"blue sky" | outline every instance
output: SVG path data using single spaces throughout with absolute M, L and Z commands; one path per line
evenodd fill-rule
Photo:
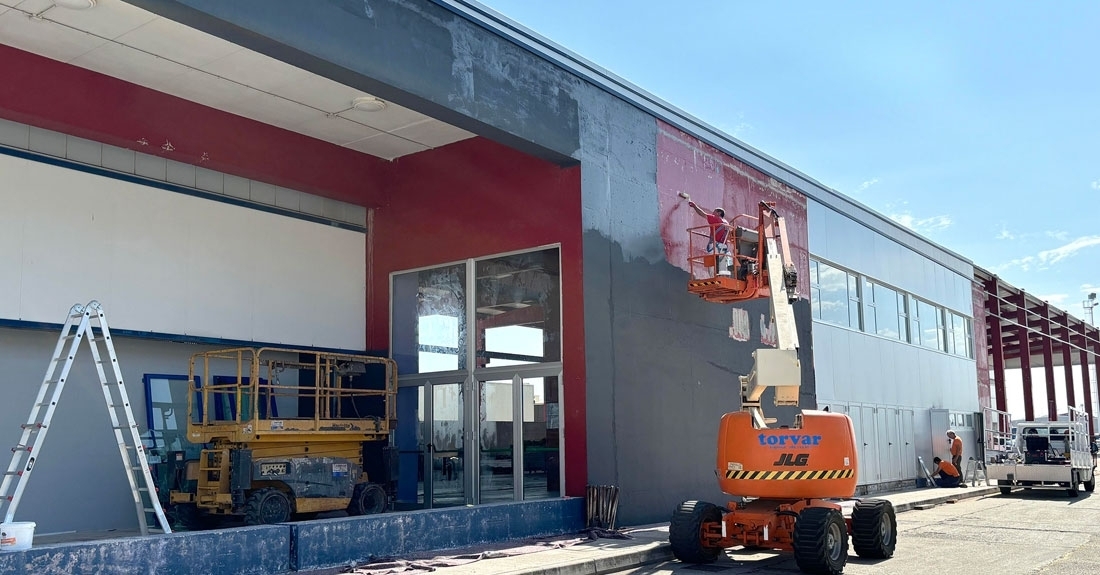
M 1053 4 L 1017 1 L 948 3 L 776 2 L 609 0 L 482 0 L 491 7 L 763 151 L 912 228 L 1076 316 L 1084 317 L 1081 300 L 1100 286 L 1100 121 L 1100 3 L 1066 1 Z

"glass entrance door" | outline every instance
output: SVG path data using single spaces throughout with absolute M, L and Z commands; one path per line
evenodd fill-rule
M 462 383 L 432 384 L 430 453 L 431 507 L 464 506 L 467 502 L 465 475 L 465 437 L 464 396 Z

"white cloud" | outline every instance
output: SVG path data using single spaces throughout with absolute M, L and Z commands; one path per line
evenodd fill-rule
M 1011 233 L 1003 223 L 1001 229 L 995 239 L 1000 240 L 1013 240 L 1017 238 L 1012 232 Z
M 1065 241 L 1068 237 L 1068 232 L 1064 231 L 1048 231 L 1050 230 L 1044 232 L 1047 237 L 1053 239 L 1061 241 Z
M 1042 301 L 1048 302 L 1051 304 L 1059 307 L 1063 307 L 1066 300 L 1069 296 L 1068 294 L 1060 293 L 1055 294 L 1041 295 L 1036 296 Z
M 952 219 L 946 215 L 941 215 L 924 218 L 917 218 L 907 212 L 905 213 L 888 215 L 892 220 L 906 227 L 919 233 L 925 234 L 946 229 L 952 225 Z
M 1071 257 L 1079 251 L 1093 246 L 1100 245 L 1100 236 L 1084 236 L 1076 239 L 1060 247 L 1039 252 L 1038 257 L 1041 263 L 1045 265 L 1049 265 L 1054 264 Z
M 1055 264 L 1072 257 L 1080 251 L 1091 247 L 1100 245 L 1100 235 L 1080 237 L 1068 243 L 1053 249 L 1041 251 L 1036 255 L 1021 257 L 993 267 L 993 271 L 1000 272 L 1010 269 L 1017 268 L 1025 272 L 1030 271 L 1032 267 L 1042 270 L 1048 269 Z M 1088 291 L 1097 287 L 1090 284 L 1085 284 L 1081 286 L 1082 291 Z
M 1100 180 L 1096 180 L 1092 182 L 1091 183 L 1091 188 L 1094 190 L 1100 190 Z
M 857 194 L 865 191 L 879 182 L 878 178 L 871 178 L 873 179 L 862 182 L 855 190 L 856 195 Z
M 1025 272 L 1030 271 L 1032 264 L 1036 261 L 1033 256 L 1026 256 L 1026 257 L 1015 259 L 1005 263 L 993 267 L 993 271 L 998 272 L 1003 272 L 1010 269 L 1017 268 Z

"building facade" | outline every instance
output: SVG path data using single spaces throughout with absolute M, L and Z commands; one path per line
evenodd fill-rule
M 688 228 L 700 223 L 677 194 L 735 213 L 753 213 L 759 201 L 772 201 L 786 218 L 802 297 L 796 304 L 802 369 L 801 406 L 849 412 L 862 442 L 859 475 L 866 488 L 916 479 L 916 458 L 945 452 L 939 427 L 968 428 L 981 404 L 974 352 L 972 264 L 475 3 L 453 0 L 281 3 L 252 0 L 102 0 L 89 10 L 75 11 L 4 0 L 0 10 L 0 197 L 7 208 L 0 215 L 0 362 L 7 366 L 2 421 L 24 420 L 57 325 L 70 304 L 99 298 L 120 336 L 119 353 L 141 420 L 157 431 L 181 427 L 188 357 L 196 351 L 244 344 L 361 351 L 392 356 L 400 365 L 397 508 L 419 508 L 582 495 L 587 483 L 621 486 L 621 523 L 661 521 L 684 498 L 722 499 L 714 480 L 714 451 L 720 415 L 739 408 L 737 375 L 749 372 L 752 351 L 771 342 L 767 301 L 731 306 L 707 303 L 688 293 Z M 87 388 L 91 367 L 80 367 L 54 432 L 20 513 L 38 521 L 42 532 L 127 527 L 122 474 L 113 472 L 106 419 Z M 72 470 L 95 475 L 98 482 L 72 482 Z M 790 420 L 793 408 L 769 410 Z M 16 440 L 14 424 L 0 438 Z

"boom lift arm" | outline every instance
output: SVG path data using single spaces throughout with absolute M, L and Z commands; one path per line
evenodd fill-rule
M 753 351 L 754 367 L 748 375 L 740 377 L 742 392 L 742 410 L 752 414 L 754 425 L 758 428 L 765 428 L 768 424 L 777 422 L 774 418 L 765 418 L 761 404 L 762 395 L 768 387 L 775 387 L 775 406 L 798 406 L 801 370 L 797 352 L 799 342 L 792 303 L 797 300 L 797 272 L 792 259 L 784 220 L 767 201 L 759 205 L 758 234 L 764 266 L 756 268 L 764 275 L 772 318 L 775 324 L 778 345 L 776 349 L 766 348 Z

